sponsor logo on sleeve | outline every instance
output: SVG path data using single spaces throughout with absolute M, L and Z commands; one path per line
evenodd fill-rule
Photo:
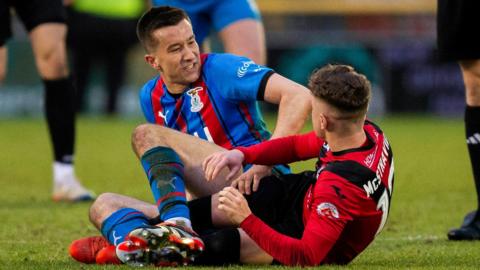
M 242 61 L 242 66 L 237 69 L 237 77 L 240 78 L 244 77 L 249 71 L 252 72 L 258 72 L 264 69 L 265 68 L 261 66 L 256 64 L 252 61 Z M 249 70 L 249 67 L 253 64 L 252 69 Z
M 323 202 L 318 205 L 316 210 L 318 215 L 327 217 L 331 219 L 338 219 L 339 217 L 339 213 L 335 205 L 331 203 L 327 202 Z

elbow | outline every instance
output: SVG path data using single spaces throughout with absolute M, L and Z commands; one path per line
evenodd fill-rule
M 309 90 L 302 86 L 300 86 L 295 90 L 297 91 L 292 91 L 289 95 L 285 97 L 285 100 L 292 103 L 297 108 L 303 112 L 307 116 L 311 113 L 313 96 L 311 94 Z

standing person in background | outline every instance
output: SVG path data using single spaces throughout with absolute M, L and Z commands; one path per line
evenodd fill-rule
M 254 0 L 204 0 L 200 1 L 184 0 L 152 0 L 154 6 L 168 5 L 180 8 L 186 11 L 190 18 L 192 23 L 196 40 L 199 45 L 208 51 L 208 46 L 204 46 L 207 38 L 212 28 L 216 31 L 223 45 L 225 52 L 247 57 L 256 63 L 262 65 L 266 65 L 266 50 L 264 29 L 258 9 Z
M 104 109 L 106 113 L 112 115 L 117 112 L 117 100 L 118 92 L 126 77 L 126 59 L 129 49 L 137 43 L 136 32 L 136 22 L 147 6 L 145 0 L 69 0 L 69 11 L 68 16 L 69 30 L 67 38 L 69 48 L 72 54 L 73 69 L 77 90 L 77 110 L 83 113 L 86 109 L 85 93 L 93 64 L 100 60 L 104 60 L 105 72 L 105 86 L 108 94 Z
M 53 177 L 53 199 L 57 201 L 61 200 L 72 201 L 92 200 L 95 196 L 80 184 L 74 173 L 73 159 L 75 135 L 74 89 L 69 76 L 65 44 L 65 37 L 67 29 L 65 22 L 66 14 L 61 0 L 20 0 L 14 1 L 0 0 L 0 83 L 6 76 L 7 51 L 6 42 L 12 35 L 10 27 L 11 7 L 15 11 L 29 33 L 38 72 L 43 82 L 45 90 L 45 97 L 44 102 L 46 117 L 54 152 Z
M 463 223 L 460 228 L 450 230 L 447 237 L 451 240 L 480 240 L 480 202 L 480 43 L 475 37 L 471 30 L 471 26 L 478 25 L 478 11 L 480 8 L 480 2 L 476 1 L 458 0 L 438 0 L 437 29 L 437 40 L 440 59 L 446 61 L 458 61 L 462 72 L 464 82 L 466 97 L 465 121 L 466 133 L 466 140 L 473 172 L 474 181 L 477 193 L 477 210 L 471 212 L 466 215 Z

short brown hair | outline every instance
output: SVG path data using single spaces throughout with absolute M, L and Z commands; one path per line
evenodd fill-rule
M 163 27 L 176 25 L 185 19 L 190 20 L 187 14 L 181 9 L 173 7 L 167 6 L 161 6 L 159 7 L 154 7 L 145 12 L 139 20 L 137 24 L 137 36 L 145 50 L 150 51 L 157 46 L 158 41 L 151 34 L 156 30 Z
M 371 84 L 365 76 L 356 72 L 353 67 L 346 65 L 341 65 L 327 64 L 327 65 L 314 71 L 310 76 L 308 86 L 314 96 L 323 100 L 343 113 L 358 116 L 365 114 L 367 110 L 371 94 Z

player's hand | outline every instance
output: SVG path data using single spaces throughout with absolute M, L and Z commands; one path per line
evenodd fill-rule
M 240 193 L 249 195 L 250 194 L 257 191 L 260 181 L 263 177 L 271 175 L 271 171 L 272 167 L 263 165 L 253 165 L 250 169 L 245 172 L 232 182 L 231 186 L 237 188 L 240 192 Z M 253 182 L 253 187 L 252 185 Z
M 236 189 L 232 187 L 226 187 L 217 194 L 219 195 L 218 200 L 219 200 L 218 209 L 225 212 L 226 215 L 230 220 L 233 224 L 238 226 L 241 222 L 251 214 L 251 211 L 246 200 L 242 194 Z
M 217 152 L 209 156 L 203 161 L 202 166 L 207 182 L 216 178 L 223 168 L 228 167 L 230 170 L 229 174 L 226 176 L 226 180 L 229 181 L 242 169 L 242 164 L 244 159 L 244 155 L 241 151 L 234 149 L 235 150 Z

